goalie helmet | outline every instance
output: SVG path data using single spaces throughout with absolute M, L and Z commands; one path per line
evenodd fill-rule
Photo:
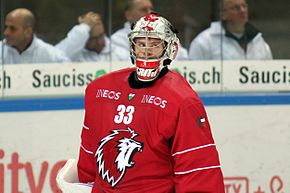
M 168 20 L 156 14 L 150 14 L 145 16 L 138 20 L 136 24 L 132 28 L 132 32 L 128 36 L 130 44 L 130 56 L 132 62 L 136 67 L 137 78 L 142 81 L 146 81 L 147 82 L 156 79 L 163 68 L 171 63 L 171 61 L 175 59 L 178 50 L 179 42 L 177 35 L 176 37 L 177 32 Z M 141 39 L 142 43 L 138 43 Z M 153 39 L 154 43 L 150 43 Z

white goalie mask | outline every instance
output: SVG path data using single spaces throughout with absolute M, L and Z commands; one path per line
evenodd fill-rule
M 172 60 L 174 60 L 178 51 L 179 41 L 176 35 L 177 32 L 168 20 L 156 14 L 150 14 L 140 18 L 137 22 L 133 27 L 132 32 L 128 36 L 130 44 L 130 55 L 132 63 L 137 66 L 136 67 L 137 78 L 141 81 L 147 82 L 156 79 L 161 71 L 165 66 L 170 64 Z

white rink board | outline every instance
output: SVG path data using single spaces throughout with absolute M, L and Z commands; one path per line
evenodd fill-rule
M 266 193 L 290 193 L 290 121 L 289 117 L 290 111 L 290 105 L 280 106 L 277 106 L 214 106 L 207 107 L 208 114 L 211 121 L 214 137 L 219 150 L 225 179 L 226 192 L 232 193 L 236 192 L 243 193 L 258 193 L 258 186 Z
M 8 113 L 0 113 L 1 132 L 0 141 L 0 180 L 1 178 L 1 166 L 4 166 L 4 185 L 5 193 L 13 193 L 17 191 L 25 193 L 42 193 L 57 192 L 55 177 L 57 172 L 67 158 L 78 156 L 78 150 L 83 117 L 83 110 L 70 110 L 68 111 L 47 111 Z M 24 164 L 31 164 L 32 168 L 32 174 L 28 174 L 29 168 L 25 167 L 20 169 L 14 169 L 19 176 L 13 175 L 12 170 L 8 168 L 12 162 L 19 167 Z M 0 181 L 0 193 L 1 191 L 1 179 Z M 32 186 L 34 180 L 36 185 Z M 18 161 L 15 161 L 16 157 L 18 157 Z M 12 157 L 14 157 L 14 161 L 12 161 Z M 43 173 L 41 177 L 41 172 Z
M 270 105 L 266 106 L 206 106 L 212 127 L 213 134 L 220 154 L 225 180 L 225 188 L 227 193 L 253 193 L 257 192 L 259 188 L 266 193 L 286 193 L 290 192 L 290 121 L 289 117 L 290 111 L 290 105 Z M 14 192 L 18 191 L 28 193 L 42 193 L 57 192 L 54 176 L 65 159 L 78 156 L 78 148 L 83 117 L 83 110 L 66 110 L 64 111 L 50 111 L 7 113 L 0 113 L 1 130 L 0 141 L 0 193 L 4 189 L 4 193 Z

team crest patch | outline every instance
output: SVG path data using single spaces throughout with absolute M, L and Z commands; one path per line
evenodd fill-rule
M 113 188 L 121 181 L 125 174 L 128 168 L 132 168 L 135 164 L 133 158 L 136 152 L 142 152 L 143 148 L 143 143 L 138 141 L 134 139 L 138 135 L 132 129 L 128 128 L 127 130 L 112 130 L 111 134 L 105 137 L 100 141 L 100 145 L 97 150 L 95 156 L 97 163 L 98 167 L 98 171 L 101 176 L 103 180 L 107 181 Z
M 130 93 L 128 96 L 128 100 L 130 101 L 134 98 L 135 94 L 134 93 Z

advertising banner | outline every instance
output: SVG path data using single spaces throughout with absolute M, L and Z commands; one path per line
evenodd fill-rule
M 222 63 L 219 61 L 177 61 L 173 62 L 170 68 L 179 72 L 197 92 L 286 92 L 290 91 L 290 60 L 253 61 L 225 61 Z M 100 76 L 119 69 L 133 66 L 128 62 L 98 62 L 96 63 L 79 63 L 57 64 L 25 64 L 5 65 L 0 72 L 0 88 L 2 97 L 25 97 L 54 96 L 83 95 L 86 87 L 89 83 Z
M 276 91 L 281 92 L 286 91 L 290 91 L 290 61 L 283 60 L 263 61 L 259 61 L 230 61 L 224 62 L 223 73 L 223 89 L 226 93 L 227 91 L 234 92 L 246 91 L 255 92 L 267 92 Z

